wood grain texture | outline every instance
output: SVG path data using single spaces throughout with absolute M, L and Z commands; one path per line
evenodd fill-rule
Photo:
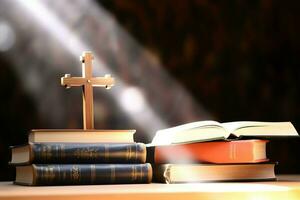
M 186 184 L 141 184 L 119 185 L 100 185 L 78 186 L 66 186 L 36 187 L 20 186 L 14 185 L 10 182 L 0 182 L 0 200 L 35 200 L 39 199 L 48 200 L 87 200 L 104 199 L 115 200 L 122 198 L 122 200 L 139 200 L 141 199 L 146 200 L 163 199 L 168 200 L 172 199 L 181 200 L 193 200 L 200 199 L 204 200 L 213 199 L 231 199 L 229 200 L 236 199 L 286 199 L 291 200 L 296 199 L 300 199 L 300 175 L 290 175 L 286 176 L 278 176 L 279 181 L 269 182 L 245 182 L 241 183 L 237 182 L 229 183 L 208 183 Z

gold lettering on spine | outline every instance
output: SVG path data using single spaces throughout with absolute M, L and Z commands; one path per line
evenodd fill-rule
M 41 157 L 44 159 L 42 160 L 49 161 L 50 158 L 51 160 L 52 154 L 51 149 L 51 145 L 44 145 L 43 147 L 42 145 L 41 153 Z
M 99 156 L 100 157 L 103 155 L 99 152 L 98 151 L 97 147 L 88 147 L 84 148 L 78 148 L 74 150 L 73 155 L 76 159 L 81 159 L 88 160 L 86 159 L 93 160 L 97 160 Z
M 129 147 L 129 160 L 130 158 L 131 160 L 132 154 L 131 144 Z
M 91 165 L 91 183 L 95 183 L 94 182 L 96 178 L 96 166 L 95 165 Z
M 74 182 L 78 182 L 80 179 L 80 171 L 78 166 L 77 165 L 73 165 L 71 171 L 71 177 Z
M 45 182 L 53 183 L 53 181 L 55 178 L 54 167 L 50 166 L 45 166 L 47 167 L 41 167 L 42 173 L 43 171 L 41 179 L 46 181 Z
M 129 156 L 129 147 L 127 145 L 126 150 L 126 159 L 128 162 Z
M 132 181 L 135 181 L 137 177 L 136 178 L 137 174 L 136 171 L 136 167 L 134 164 L 132 167 L 132 171 L 131 175 Z
M 89 158 L 92 159 L 97 159 L 98 155 L 97 148 L 90 148 L 89 150 L 88 148 L 89 154 Z

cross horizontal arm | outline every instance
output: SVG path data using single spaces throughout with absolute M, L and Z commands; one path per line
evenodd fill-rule
M 61 78 L 61 85 L 67 87 L 78 86 L 82 86 L 87 82 L 87 78 L 77 77 L 65 77 L 67 76 Z
M 115 82 L 114 79 L 115 78 L 109 77 L 94 77 L 96 78 L 91 78 L 90 81 L 93 86 L 98 87 L 104 87 L 109 88 L 113 86 Z
M 61 85 L 67 87 L 67 88 L 77 86 L 82 86 L 86 84 L 90 84 L 95 87 L 102 87 L 111 88 L 114 84 L 115 83 L 114 78 L 110 77 L 112 76 L 107 75 L 104 77 L 96 77 L 88 79 L 89 78 L 77 77 L 71 77 L 67 75 L 61 78 Z

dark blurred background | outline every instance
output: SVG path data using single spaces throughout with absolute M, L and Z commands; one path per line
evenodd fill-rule
M 276 1 L 272 0 L 250 1 L 165 0 L 161 1 L 150 0 L 142 1 L 123 0 L 87 1 L 54 1 L 46 0 L 42 1 L 2 0 L 0 4 L 0 82 L 1 86 L 0 119 L 1 128 L 0 145 L 0 180 L 13 180 L 15 170 L 7 165 L 9 158 L 9 146 L 27 143 L 27 134 L 30 129 L 45 128 L 82 128 L 82 105 L 80 87 L 67 90 L 60 86 L 60 77 L 67 73 L 77 76 L 81 76 L 81 66 L 78 58 L 83 50 L 91 50 L 94 54 L 94 76 L 100 76 L 109 73 L 116 77 L 117 85 L 110 90 L 94 88 L 95 118 L 95 127 L 99 129 L 136 129 L 136 141 L 148 143 L 159 129 L 199 120 L 216 120 L 222 122 L 244 120 L 267 121 L 291 121 L 299 132 L 300 128 L 299 87 L 298 81 L 300 77 L 299 52 L 300 45 L 299 14 L 299 1 Z M 279 161 L 276 173 L 300 173 L 299 139 L 273 140 L 269 146 L 269 157 L 274 161 Z

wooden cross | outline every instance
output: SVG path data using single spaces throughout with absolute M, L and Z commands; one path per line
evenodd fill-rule
M 61 85 L 66 86 L 64 87 L 69 88 L 73 86 L 82 86 L 83 108 L 83 127 L 85 130 L 90 129 L 94 129 L 94 124 L 93 101 L 93 86 L 96 87 L 105 87 L 106 89 L 110 89 L 114 84 L 114 78 L 113 78 L 108 74 L 103 77 L 93 77 L 92 74 L 92 62 L 93 56 L 91 52 L 83 52 L 82 57 L 81 55 L 80 59 L 82 63 L 82 77 L 73 77 L 72 78 L 70 74 L 65 74 L 65 76 L 61 78 Z

